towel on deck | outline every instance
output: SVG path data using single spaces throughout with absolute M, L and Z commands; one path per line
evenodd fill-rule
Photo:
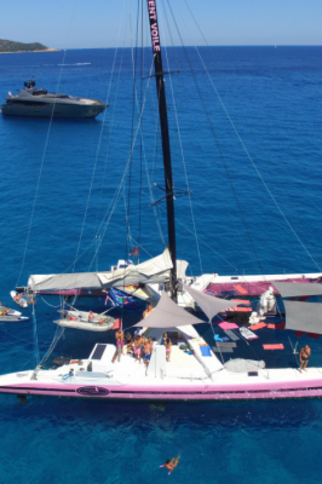
M 236 290 L 237 290 L 239 294 L 244 294 L 242 295 L 248 294 L 248 291 L 245 289 L 240 285 L 236 285 L 234 286 Z
M 202 356 L 209 357 L 211 357 L 211 350 L 209 346 L 210 345 L 202 346 L 204 345 L 200 345 L 200 349 L 202 354 Z
M 252 331 L 255 330 L 255 331 L 259 329 L 263 328 L 267 326 L 266 323 L 262 322 L 260 322 L 258 323 L 250 326 L 250 327 Z
M 237 324 L 224 321 L 218 324 L 218 326 L 222 328 L 224 330 L 238 329 L 239 326 Z
M 284 349 L 284 345 L 282 344 L 264 344 L 263 346 L 264 350 L 282 350 Z

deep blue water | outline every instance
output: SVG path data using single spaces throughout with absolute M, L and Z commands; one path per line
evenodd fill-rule
M 186 169 L 189 178 L 196 229 L 200 241 L 201 265 L 198 255 L 188 196 L 176 200 L 178 257 L 189 260 L 192 274 L 203 272 L 236 273 L 316 272 L 322 268 L 321 177 L 322 47 L 246 48 L 201 48 L 213 86 L 194 49 L 169 51 L 170 69 L 181 72 L 166 77 L 167 97 L 175 184 L 178 189 L 187 189 L 171 92 L 172 80 Z M 157 119 L 153 77 L 146 98 L 142 131 L 143 144 L 138 135 L 132 159 L 130 188 L 128 175 L 125 189 L 107 226 L 111 203 L 124 171 L 138 119 L 137 110 L 132 123 L 133 74 L 130 50 L 118 51 L 112 78 L 111 73 L 115 50 L 79 50 L 60 52 L 0 56 L 0 92 L 3 97 L 21 87 L 25 79 L 35 75 L 38 86 L 55 91 L 59 81 L 59 91 L 110 102 L 108 110 L 93 121 L 54 120 L 50 128 L 48 120 L 0 117 L 1 174 L 0 195 L 2 226 L 0 300 L 10 305 L 9 291 L 18 283 L 25 284 L 29 274 L 108 268 L 140 241 L 142 261 L 163 251 L 163 243 L 150 202 L 147 169 L 151 183 L 164 184 L 161 165 L 160 136 L 155 134 Z M 172 403 L 163 407 L 139 403 L 109 403 L 31 398 L 24 407 L 13 397 L 0 396 L 0 428 L 3 442 L 0 452 L 0 482 L 82 483 L 159 482 L 175 479 L 181 482 L 277 482 L 304 483 L 317 482 L 321 471 L 319 448 L 322 425 L 320 401 L 259 402 L 207 404 Z M 21 325 L 0 325 L 0 373 L 33 367 L 34 362 L 33 329 L 31 322 Z M 53 335 L 57 301 L 46 298 L 37 301 L 38 332 L 41 356 L 48 347 Z M 96 335 L 66 332 L 66 338 L 59 343 L 58 352 L 77 357 L 87 356 L 97 339 Z M 144 73 L 137 72 L 138 99 L 148 86 L 151 57 L 146 49 Z M 158 465 L 180 452 L 181 462 L 171 478 Z M 127 227 L 124 206 L 130 192 L 129 220 L 133 243 L 127 243 Z M 310 341 L 313 351 L 312 364 L 320 363 L 319 342 Z M 163 204 L 158 210 L 162 234 L 166 234 Z M 129 325 L 138 315 L 124 314 L 125 323 Z M 162 198 L 162 191 L 153 186 L 154 199 Z M 93 258 L 99 245 L 98 258 Z

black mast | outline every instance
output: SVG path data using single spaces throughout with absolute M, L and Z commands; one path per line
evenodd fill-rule
M 165 185 L 167 206 L 168 236 L 169 249 L 172 261 L 173 267 L 171 271 L 170 284 L 171 297 L 175 302 L 177 299 L 177 282 L 176 259 L 175 217 L 174 210 L 174 201 L 171 160 L 170 145 L 168 122 L 167 110 L 162 61 L 160 38 L 155 0 L 147 0 L 147 4 L 148 8 L 150 25 L 151 40 L 154 59 L 155 74 L 157 90 L 159 111 L 161 131 L 164 169 L 165 175 Z

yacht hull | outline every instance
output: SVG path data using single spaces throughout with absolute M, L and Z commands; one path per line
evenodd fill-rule
M 37 117 L 45 117 L 47 118 L 52 116 L 55 118 L 94 118 L 101 113 L 107 108 L 107 105 L 98 102 L 94 104 L 84 104 L 60 103 L 50 104 L 39 102 L 35 103 L 30 101 L 29 103 L 22 103 L 14 102 L 1 105 L 1 113 L 8 116 Z
M 26 383 L 19 383 L 17 379 L 23 379 L 25 373 L 0 376 L 0 393 L 14 394 L 24 396 L 29 395 L 93 399 L 116 400 L 180 401 L 211 401 L 266 400 L 322 397 L 322 378 L 316 379 L 306 379 L 304 375 L 301 380 L 279 383 L 274 382 L 244 385 L 239 384 L 223 385 L 186 384 L 182 385 L 156 384 L 139 385 L 123 384 L 95 384 L 91 382 L 84 382 L 80 384 L 47 382 L 29 379 Z M 33 372 L 28 372 L 30 376 Z

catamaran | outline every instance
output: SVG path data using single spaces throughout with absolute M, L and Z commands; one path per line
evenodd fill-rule
M 321 274 L 279 275 L 248 280 L 231 276 L 230 280 L 220 280 L 221 290 L 208 285 L 216 283 L 203 275 L 186 286 L 185 272 L 186 262 L 177 262 L 176 253 L 174 206 L 174 197 L 165 88 L 158 20 L 155 0 L 147 0 L 160 121 L 165 179 L 169 244 L 163 255 L 136 266 L 130 265 L 119 271 L 74 274 L 31 276 L 27 285 L 34 294 L 67 291 L 85 291 L 89 288 L 104 291 L 112 287 L 139 285 L 138 290 L 144 285 L 153 288 L 154 284 L 165 285 L 166 289 L 155 302 L 155 308 L 146 318 L 134 326 L 143 327 L 143 334 L 154 341 L 151 355 L 147 366 L 135 360 L 130 354 L 122 354 L 120 347 L 105 343 L 96 343 L 87 359 L 55 358 L 49 368 L 44 363 L 36 366 L 34 370 L 17 372 L 0 376 L 0 392 L 16 394 L 22 398 L 31 395 L 60 396 L 106 399 L 189 400 L 222 400 L 267 399 L 322 396 L 322 368 L 308 368 L 302 374 L 296 366 L 289 368 L 266 368 L 265 361 L 261 360 L 235 358 L 225 363 L 221 353 L 232 351 L 238 339 L 256 339 L 256 324 L 252 325 L 250 330 L 219 318 L 216 323 L 224 329 L 226 337 L 221 339 L 214 331 L 213 346 L 208 344 L 195 327 L 206 322 L 181 307 L 178 303 L 178 295 L 189 295 L 190 300 L 196 303 L 210 322 L 219 315 L 228 314 L 232 304 L 237 308 L 244 303 L 242 299 L 234 302 L 217 296 L 229 295 L 246 296 L 250 294 L 245 285 L 253 286 L 262 283 L 261 292 L 271 287 L 284 299 L 286 322 L 282 326 L 293 331 L 304 331 L 314 336 L 321 334 L 321 303 L 306 301 L 310 296 L 322 296 Z M 162 340 L 165 330 L 173 342 L 169 359 Z M 270 324 L 273 331 L 281 326 Z M 234 285 L 227 290 L 225 284 Z

